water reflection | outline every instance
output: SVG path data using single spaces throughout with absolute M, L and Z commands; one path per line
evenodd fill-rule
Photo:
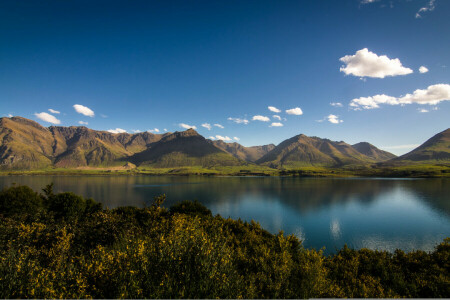
M 185 200 L 199 200 L 213 211 L 227 217 L 259 221 L 263 227 L 275 233 L 280 230 L 303 239 L 306 246 L 317 248 L 326 247 L 327 251 L 332 251 L 346 243 L 350 246 L 358 248 L 365 247 L 390 250 L 400 248 L 407 250 L 418 249 L 430 250 L 445 237 L 450 235 L 450 187 L 448 179 L 332 179 L 294 178 L 202 177 L 98 176 L 12 176 L 0 178 L 0 186 L 8 186 L 13 182 L 28 185 L 37 190 L 54 181 L 56 191 L 71 191 L 100 201 L 110 208 L 127 205 L 142 206 L 150 204 L 154 196 L 166 194 L 168 198 L 166 206 Z

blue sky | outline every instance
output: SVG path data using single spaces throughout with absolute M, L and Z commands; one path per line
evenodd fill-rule
M 196 127 L 198 132 L 206 137 L 238 139 L 245 146 L 278 143 L 299 133 L 351 143 L 366 141 L 397 154 L 405 153 L 435 134 L 449 127 L 450 97 L 450 0 L 251 1 L 110 1 L 0 1 L 0 114 L 27 117 L 45 125 L 78 126 L 85 121 L 87 127 L 99 130 L 123 129 L 131 133 L 135 130 L 181 131 L 183 124 Z M 279 113 L 269 111 L 269 106 L 279 109 Z M 236 119 L 249 121 L 237 124 Z M 333 106 L 329 103 L 339 103 L 343 106 Z

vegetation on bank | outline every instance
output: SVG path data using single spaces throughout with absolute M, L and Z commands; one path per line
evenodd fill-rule
M 40 195 L 26 186 L 11 186 L 0 193 L 0 298 L 266 298 L 357 297 L 449 297 L 450 239 L 446 239 L 431 253 L 416 251 L 408 253 L 398 250 L 393 253 L 365 249 L 353 250 L 346 247 L 326 258 L 321 251 L 305 249 L 294 235 L 270 234 L 254 222 L 249 223 L 215 216 L 200 203 L 185 201 L 167 209 L 162 207 L 165 196 L 156 197 L 152 205 L 146 208 L 126 207 L 106 209 L 91 199 L 85 199 L 72 193 L 53 194 L 52 185 L 48 185 Z
M 190 166 L 171 168 L 156 168 L 147 166 L 130 168 L 98 167 L 72 168 L 49 168 L 30 170 L 7 170 L 0 171 L 0 175 L 102 175 L 166 175 L 183 176 L 188 175 L 211 176 L 282 176 L 305 177 L 399 177 L 422 178 L 441 178 L 450 177 L 450 164 L 427 164 L 380 166 L 374 165 L 369 165 L 349 166 L 338 168 L 312 166 L 299 168 L 287 167 L 278 169 L 252 164 L 241 166 L 217 166 L 208 168 L 199 166 Z

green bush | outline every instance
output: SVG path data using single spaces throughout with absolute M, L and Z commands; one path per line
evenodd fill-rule
M 7 217 L 18 215 L 28 214 L 33 215 L 40 211 L 42 207 L 42 200 L 38 193 L 34 192 L 30 187 L 26 186 L 14 186 L 5 189 L 0 192 L 0 214 L 1 214 Z

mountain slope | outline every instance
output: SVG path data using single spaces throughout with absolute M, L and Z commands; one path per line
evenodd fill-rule
M 439 162 L 443 162 L 450 163 L 450 127 L 432 137 L 420 146 L 408 153 L 394 159 L 390 162 L 399 163 L 397 162 L 406 163 L 422 163 Z
M 245 147 L 237 143 L 226 143 L 221 140 L 211 141 L 215 146 L 230 154 L 239 159 L 251 162 L 255 162 L 262 157 L 275 148 L 275 145 L 272 144 L 260 146 Z
M 236 158 L 215 146 L 194 130 L 190 129 L 183 132 L 176 132 L 166 136 L 146 150 L 142 152 L 138 153 L 131 157 L 131 161 L 137 165 L 148 165 L 156 167 L 201 166 L 205 167 L 218 166 L 229 166 L 240 165 L 244 163 Z
M 351 164 L 361 164 L 374 162 L 373 159 L 361 153 L 348 144 L 343 142 L 336 142 L 316 137 L 311 137 L 301 134 L 284 141 L 267 154 L 257 161 L 257 163 L 275 167 L 279 167 L 283 166 L 290 167 L 315 166 L 341 166 Z
M 389 152 L 379 149 L 373 145 L 369 143 L 365 142 L 361 142 L 356 144 L 352 145 L 352 147 L 362 154 L 367 156 L 378 162 L 386 161 L 392 159 L 396 157 L 397 156 Z

